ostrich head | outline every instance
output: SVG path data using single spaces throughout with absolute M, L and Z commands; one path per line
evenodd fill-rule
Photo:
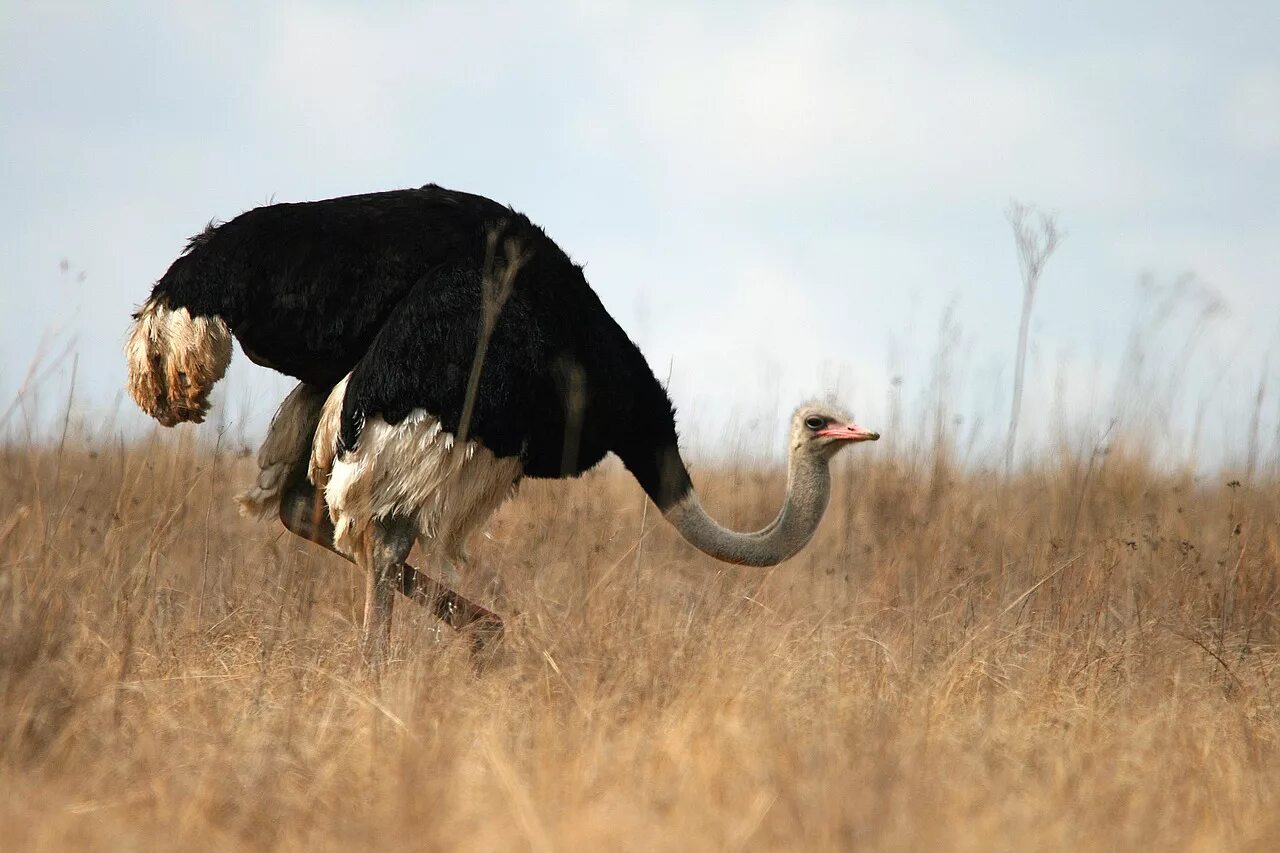
M 829 460 L 843 448 L 858 442 L 879 440 L 880 434 L 857 426 L 852 417 L 836 406 L 824 403 L 808 403 L 799 407 L 794 414 L 791 427 L 790 450 L 792 454 L 807 454 L 822 460 Z

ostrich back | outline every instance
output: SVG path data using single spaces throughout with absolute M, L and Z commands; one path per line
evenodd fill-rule
M 481 327 L 484 280 L 505 268 L 512 249 L 524 258 L 486 346 L 468 434 L 501 457 L 520 456 L 526 476 L 573 476 L 597 463 L 609 450 L 616 451 L 654 498 L 687 488 L 687 475 L 660 489 L 660 473 L 677 445 L 670 399 L 633 342 L 606 311 L 579 268 L 543 231 L 518 212 L 483 197 L 429 185 L 418 188 L 256 208 L 196 236 L 155 286 L 152 299 L 198 316 L 221 316 L 250 359 L 317 387 L 329 388 L 350 373 L 343 409 L 342 447 L 357 447 L 365 419 L 376 416 L 396 425 L 416 409 L 426 410 L 455 435 L 459 430 Z

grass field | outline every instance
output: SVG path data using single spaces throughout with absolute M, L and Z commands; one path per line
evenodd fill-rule
M 1045 459 L 1010 480 L 952 468 L 941 455 L 910 461 L 887 440 L 838 459 L 832 506 L 815 542 L 797 558 L 771 571 L 727 568 L 695 553 L 666 528 L 625 473 L 611 465 L 573 483 L 528 483 L 472 546 L 476 566 L 463 591 L 513 617 L 505 645 L 478 670 L 464 642 L 403 600 L 397 604 L 393 662 L 379 682 L 363 673 L 356 649 L 362 585 L 352 566 L 269 525 L 240 520 L 231 497 L 250 480 L 250 459 L 201 443 L 210 433 L 185 430 L 129 445 L 77 441 L 0 449 L 0 830 L 6 849 L 576 849 L 1277 849 L 1280 845 L 1279 626 L 1280 492 L 1274 479 L 1162 474 L 1131 453 Z M 770 519 L 781 499 L 783 471 L 695 467 L 704 503 L 721 521 L 744 529 Z

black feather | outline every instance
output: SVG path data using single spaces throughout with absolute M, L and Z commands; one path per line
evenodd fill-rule
M 486 198 L 429 185 L 420 188 L 258 208 L 197 234 L 155 287 L 152 297 L 171 307 L 223 318 L 252 360 L 319 387 L 331 387 L 350 372 L 343 410 L 340 448 L 357 448 L 365 418 L 377 416 L 394 425 L 418 407 L 439 418 L 447 430 L 458 435 L 480 330 L 486 276 L 514 261 L 512 249 L 524 259 L 488 340 L 468 434 L 502 457 L 519 456 L 529 477 L 575 476 L 596 464 L 608 451 L 616 452 L 659 506 L 666 508 L 691 488 L 678 452 L 673 407 L 639 350 L 603 307 L 578 266 L 526 216 Z

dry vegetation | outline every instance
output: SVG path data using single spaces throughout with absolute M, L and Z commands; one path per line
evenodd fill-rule
M 504 647 L 477 672 L 465 644 L 403 601 L 398 604 L 394 663 L 378 684 L 362 672 L 354 646 L 361 591 L 353 568 L 271 525 L 253 525 L 235 516 L 231 496 L 249 477 L 248 460 L 197 442 L 196 432 L 134 445 L 9 446 L 0 451 L 0 819 L 8 849 L 112 848 L 712 849 L 1269 848 L 1280 846 L 1277 623 L 1278 506 L 1275 482 L 1229 486 L 1223 477 L 1164 476 L 1125 454 L 1045 461 L 1001 488 L 997 477 L 951 470 L 943 458 L 908 461 L 886 441 L 841 459 L 832 508 L 814 545 L 774 571 L 727 569 L 695 554 L 644 510 L 640 489 L 614 467 L 569 484 L 530 483 L 472 548 L 480 569 L 465 590 L 516 617 Z M 695 470 L 708 507 L 739 527 L 767 520 L 781 499 L 781 471 Z

